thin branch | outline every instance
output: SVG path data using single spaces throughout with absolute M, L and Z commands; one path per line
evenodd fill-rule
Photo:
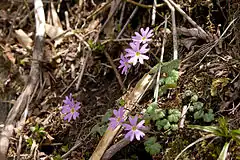
M 130 143 L 130 141 L 125 139 L 124 137 L 123 139 L 118 142 L 110 147 L 104 154 L 102 158 L 102 160 L 108 160 L 110 159 L 119 151 Z
M 166 33 L 167 25 L 167 19 L 168 19 L 166 15 L 165 14 L 165 19 L 164 23 L 165 23 L 164 27 L 164 31 L 163 42 L 161 51 L 160 62 L 163 62 L 164 50 L 166 42 L 167 37 Z M 159 68 L 157 78 L 156 87 L 154 93 L 155 103 L 159 102 L 158 101 L 159 86 L 159 82 L 161 73 L 161 65 L 159 65 Z
M 150 9 L 154 7 L 151 5 L 147 5 L 136 2 L 132 0 L 126 0 L 126 2 L 128 2 L 140 7 L 145 8 L 149 8 Z M 156 5 L 156 8 L 162 7 L 166 5 L 163 3 L 164 4 L 160 4 Z
M 166 2 L 171 11 L 172 21 L 172 26 L 173 42 L 173 60 L 179 59 L 178 58 L 178 51 L 177 36 L 176 26 L 175 17 L 175 9 L 171 4 L 169 1 L 170 0 L 164 0 L 165 4 Z
M 136 13 L 138 9 L 138 6 L 136 6 L 134 10 L 130 16 L 127 21 L 118 35 L 116 39 L 119 39 L 122 34 L 126 28 L 129 23 Z M 143 0 L 140 0 L 139 3 L 141 4 Z
M 156 13 L 156 8 L 157 2 L 158 1 L 154 0 L 153 3 L 152 17 L 152 21 L 151 25 L 154 26 L 155 25 Z
M 175 9 L 185 18 L 190 22 L 188 23 L 190 23 L 196 28 L 200 31 L 201 34 L 200 34 L 203 39 L 208 40 L 209 40 L 209 35 L 199 26 L 198 26 L 196 22 L 192 20 L 192 18 L 187 15 L 176 3 L 171 0 L 168 0 Z

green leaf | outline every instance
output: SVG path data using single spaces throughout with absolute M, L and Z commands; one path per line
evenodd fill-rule
M 159 143 L 156 143 L 156 138 L 155 137 L 151 137 L 146 141 L 144 142 L 145 148 L 146 151 L 152 155 L 156 155 L 156 154 L 160 153 L 160 151 L 162 147 Z
M 224 117 L 220 117 L 218 120 L 220 130 L 221 130 L 222 135 L 228 137 L 229 136 L 228 132 L 228 128 L 227 121 Z
M 172 70 L 168 76 L 173 78 L 173 79 L 175 82 L 175 84 L 178 80 L 179 76 L 179 72 L 178 71 L 174 69 L 175 70 Z
M 212 133 L 216 135 L 217 136 L 221 136 L 222 135 L 221 132 L 220 128 L 217 126 L 208 126 L 194 125 L 188 125 L 188 128 L 194 129 L 198 129 L 203 131 Z
M 173 77 L 167 77 L 165 80 L 165 85 L 169 88 L 176 88 L 177 85 Z
M 64 152 L 70 151 L 69 150 L 68 144 L 63 146 L 62 145 L 61 150 Z
M 165 129 L 163 130 L 168 130 L 171 126 L 171 125 L 168 121 L 166 125 L 165 124 L 163 128 Z
M 214 116 L 213 111 L 212 109 L 209 109 L 207 114 L 206 112 L 203 117 L 204 122 L 210 122 L 214 120 Z
M 193 94 L 191 90 L 186 90 L 183 95 L 184 98 L 191 96 L 193 95 L 191 94 Z
M 217 160 L 226 160 L 227 158 L 227 153 L 229 146 L 229 145 L 231 141 L 229 142 L 225 142 L 225 143 L 224 147 L 223 147 L 221 152 Z
M 158 120 L 155 125 L 157 127 L 158 130 L 161 130 L 163 128 L 165 129 L 166 128 L 168 129 L 171 126 L 169 122 L 167 119 L 163 119 L 163 120 Z M 166 127 L 165 127 L 166 126 Z M 169 127 L 168 126 L 169 126 Z M 165 128 L 164 128 L 165 127 Z M 167 128 L 168 127 L 168 128 Z
M 202 109 L 204 104 L 201 102 L 194 102 L 193 104 L 194 110 L 201 110 Z
M 194 118 L 195 120 L 200 119 L 204 116 L 204 111 L 202 110 L 200 110 L 194 113 Z
M 112 111 L 109 110 L 109 112 L 108 110 L 102 118 L 101 122 L 103 123 L 107 123 L 109 120 L 109 119 L 112 115 Z
M 145 147 L 147 145 L 151 145 L 155 143 L 157 139 L 156 137 L 151 137 L 147 139 L 148 140 L 144 142 Z
M 198 100 L 198 96 L 196 94 L 191 97 L 191 102 L 197 102 Z
M 168 75 L 171 74 L 172 69 L 173 70 L 177 70 L 179 66 L 180 60 L 171 60 L 173 61 L 165 62 L 164 62 L 161 69 L 162 73 L 167 73 Z
M 119 105 L 122 106 L 126 105 L 125 104 L 124 98 L 123 100 L 122 97 L 119 101 Z
M 154 102 L 149 104 L 148 103 L 147 113 L 149 113 L 150 114 L 155 112 L 155 108 L 156 110 L 158 108 L 158 104 Z
M 168 121 L 171 122 L 176 122 L 174 123 L 178 122 L 179 119 L 181 115 L 181 112 L 179 110 L 175 109 L 169 109 L 168 114 L 169 112 Z
M 167 85 L 162 85 L 164 86 L 160 86 L 159 91 L 159 96 L 161 96 L 167 93 L 167 89 L 168 89 Z
M 146 119 L 150 118 L 150 119 L 155 121 L 164 117 L 165 117 L 165 110 L 160 109 L 156 109 L 158 108 L 158 104 L 154 102 L 150 104 L 149 104 L 147 109 L 146 112 L 147 114 L 145 116 Z
M 236 130 L 232 130 L 230 133 L 233 140 L 234 139 L 239 145 L 240 143 L 240 129 Z
M 172 124 L 171 127 L 172 130 L 174 131 L 178 130 L 178 125 L 176 124 Z
M 165 117 L 165 110 L 159 109 L 155 110 L 157 111 L 152 115 L 152 120 L 157 121 L 155 120 L 161 119 Z
M 192 112 L 194 111 L 194 106 L 189 106 L 189 111 Z

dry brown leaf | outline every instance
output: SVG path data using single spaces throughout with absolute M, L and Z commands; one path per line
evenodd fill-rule
M 64 33 L 64 30 L 63 32 L 62 28 L 54 26 L 47 24 L 45 24 L 45 27 L 46 33 L 51 39 L 55 38 L 60 35 Z M 56 47 L 60 44 L 62 43 L 63 39 L 63 37 L 60 37 L 54 40 L 55 41 L 54 46 Z
M 189 37 L 191 38 L 187 38 L 180 40 L 181 45 L 182 44 L 189 50 L 191 47 L 192 46 L 197 42 L 197 38 L 195 37 Z
M 15 64 L 16 60 L 13 53 L 12 54 L 11 49 L 7 43 L 5 46 L 5 51 L 4 52 L 8 59 L 14 64 Z
M 33 42 L 33 40 L 21 29 L 17 29 L 19 30 L 15 30 L 15 35 L 17 39 L 22 46 L 27 48 L 30 49 L 31 49 Z
M 197 28 L 194 28 L 188 29 L 184 27 L 180 27 L 182 28 L 177 28 L 177 33 L 182 35 L 191 37 L 195 37 L 202 38 L 200 36 Z
M 96 29 L 100 22 L 99 18 L 97 19 L 95 19 L 91 21 L 88 27 L 88 28 L 84 31 L 89 32 L 93 30 Z

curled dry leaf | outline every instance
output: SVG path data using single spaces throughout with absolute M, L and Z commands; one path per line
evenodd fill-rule
M 45 26 L 46 34 L 52 39 L 57 38 L 53 41 L 55 41 L 54 45 L 55 47 L 59 45 L 63 42 L 63 37 L 55 38 L 58 36 L 64 33 L 64 32 L 61 27 L 58 27 L 47 24 L 45 24 Z
M 21 29 L 17 29 L 19 30 L 15 30 L 15 34 L 17 39 L 22 46 L 27 48 L 30 49 L 31 49 L 33 42 L 33 40 Z
M 191 38 L 187 38 L 180 40 L 181 45 L 182 44 L 189 50 L 191 47 L 192 46 L 197 42 L 197 38 L 195 37 L 189 37 Z

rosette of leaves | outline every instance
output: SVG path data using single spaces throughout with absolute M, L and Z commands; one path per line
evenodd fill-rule
M 156 125 L 157 129 L 160 130 L 163 128 L 165 130 L 166 130 L 170 129 L 171 125 L 169 121 L 166 119 L 161 119 L 163 120 L 158 120 L 155 125 Z
M 168 112 L 169 116 L 168 114 L 168 121 L 171 122 L 177 123 L 178 122 L 180 117 L 181 117 L 181 112 L 179 110 L 175 109 L 169 109 Z
M 168 111 L 168 115 L 164 117 L 166 118 L 157 120 L 155 125 L 159 131 L 160 130 L 162 129 L 166 130 L 170 129 L 174 131 L 178 129 L 178 125 L 177 124 L 181 116 L 181 112 L 177 109 L 169 109 Z
M 169 88 L 176 88 L 177 84 L 177 81 L 179 77 L 179 72 L 177 70 L 173 69 L 174 70 L 169 70 L 166 72 L 165 72 L 167 75 L 168 76 L 164 78 L 160 78 L 159 83 L 160 87 L 159 88 L 159 96 L 161 96 L 166 93 Z
M 152 103 L 150 104 L 149 104 L 147 109 L 146 111 L 145 118 L 143 118 L 147 121 L 151 121 L 150 120 L 156 121 L 156 120 L 164 118 L 166 114 L 166 111 L 162 109 L 160 109 L 158 108 L 158 104 L 156 103 Z
M 157 154 L 161 152 L 159 151 L 163 148 L 162 147 L 159 143 L 156 142 L 157 138 L 155 137 L 151 137 L 149 138 L 148 139 L 148 140 L 144 142 L 145 148 L 145 150 L 149 153 L 151 154 L 149 155 L 155 155 Z
M 208 112 L 205 113 L 203 108 L 204 104 L 201 102 L 193 102 L 191 106 L 189 107 L 189 111 L 192 112 L 194 112 L 194 119 L 196 120 L 203 119 L 204 122 L 210 122 L 214 120 L 214 114 L 212 109 L 208 109 Z

